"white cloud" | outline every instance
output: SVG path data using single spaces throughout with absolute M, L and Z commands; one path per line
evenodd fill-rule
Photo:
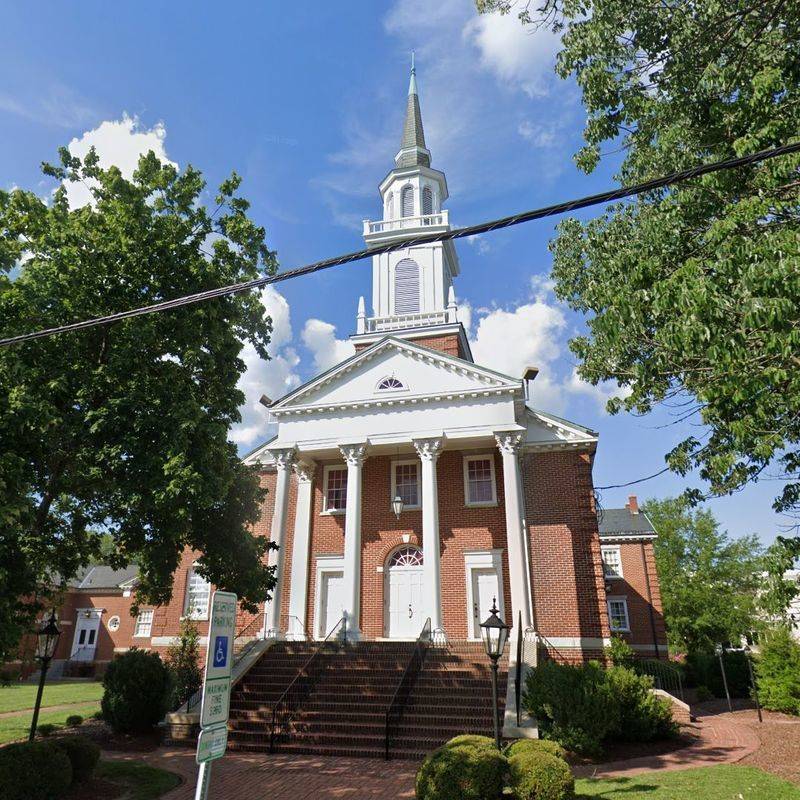
M 496 12 L 478 16 L 468 22 L 464 29 L 464 36 L 478 49 L 481 65 L 493 73 L 501 83 L 521 89 L 531 97 L 540 97 L 548 94 L 555 79 L 553 71 L 555 57 L 561 46 L 560 38 L 545 28 L 535 28 L 529 25 L 522 25 L 515 13 L 501 14 Z
M 68 147 L 71 154 L 82 158 L 87 155 L 91 147 L 95 147 L 101 167 L 106 168 L 116 164 L 124 177 L 130 178 L 137 167 L 140 156 L 152 150 L 161 161 L 177 167 L 176 163 L 170 160 L 165 150 L 166 128 L 162 122 L 157 123 L 150 129 L 144 128 L 137 118 L 124 114 L 121 120 L 103 122 L 97 127 L 85 133 L 79 138 L 73 138 Z M 82 183 L 66 182 L 68 200 L 71 207 L 76 208 L 91 202 L 91 191 Z
M 489 241 L 485 236 L 479 235 L 474 235 L 466 237 L 468 244 L 474 248 L 480 256 L 487 253 L 492 249 Z
M 231 441 L 248 448 L 267 438 L 270 429 L 267 410 L 260 402 L 261 396 L 265 394 L 272 400 L 278 399 L 300 383 L 300 377 L 297 371 L 300 359 L 292 346 L 292 331 L 289 304 L 283 296 L 269 285 L 261 292 L 261 300 L 266 314 L 271 317 L 273 329 L 269 349 L 271 360 L 263 360 L 250 344 L 246 344 L 241 355 L 247 369 L 239 380 L 238 387 L 245 395 L 245 401 L 241 408 L 242 422 L 231 430 Z
M 85 125 L 91 121 L 97 119 L 98 113 L 89 102 L 68 87 L 58 83 L 54 83 L 40 92 L 25 95 L 24 101 L 16 98 L 12 93 L 0 92 L 0 111 L 17 116 L 44 125 L 71 128 Z
M 304 327 L 301 336 L 305 345 L 313 353 L 315 371 L 320 372 L 324 371 L 354 354 L 355 350 L 353 344 L 347 339 L 337 339 L 335 335 L 337 329 L 333 325 L 318 319 L 308 319 Z
M 544 148 L 553 146 L 557 141 L 557 136 L 556 125 L 545 126 L 532 122 L 527 119 L 523 119 L 518 126 L 518 132 L 521 137 L 529 142 L 536 147 Z
M 595 401 L 599 410 L 604 411 L 608 400 L 614 397 L 627 397 L 630 393 L 629 387 L 621 387 L 614 381 L 603 381 L 596 385 L 593 385 L 581 379 L 575 368 L 564 386 L 570 393 L 578 395 L 583 395 Z

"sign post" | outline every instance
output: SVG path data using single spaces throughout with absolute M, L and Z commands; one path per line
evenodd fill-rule
M 231 686 L 231 675 L 237 599 L 237 595 L 227 592 L 215 591 L 212 597 L 209 630 L 200 717 L 201 730 L 198 740 L 196 759 L 199 769 L 195 800 L 207 800 L 211 763 L 224 755 L 227 744 L 227 725 L 229 713 Z

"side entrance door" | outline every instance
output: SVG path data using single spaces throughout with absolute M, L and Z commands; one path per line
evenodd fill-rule
M 481 639 L 481 631 L 480 624 L 488 618 L 495 598 L 499 599 L 498 595 L 499 585 L 496 571 L 492 568 L 486 569 L 472 569 L 473 619 L 473 638 Z
M 78 610 L 77 615 L 75 633 L 70 660 L 81 661 L 94 661 L 100 620 L 100 614 L 94 610 Z
M 387 566 L 385 619 L 388 621 L 386 634 L 389 638 L 414 639 L 418 636 L 425 621 L 425 613 L 423 601 L 423 571 L 421 550 L 414 547 L 407 547 L 396 552 L 391 558 Z
M 320 620 L 316 633 L 318 638 L 324 639 L 341 618 L 344 606 L 344 598 L 343 594 L 344 588 L 343 571 L 325 571 L 321 573 Z

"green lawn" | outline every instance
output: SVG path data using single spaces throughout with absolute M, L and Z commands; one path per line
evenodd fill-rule
M 102 683 L 96 681 L 86 682 L 67 682 L 53 681 L 45 684 L 41 707 L 73 703 L 84 703 L 101 699 L 103 691 Z M 33 708 L 38 687 L 36 684 L 25 683 L 12 685 L 7 687 L 0 687 L 0 713 Z
M 154 800 L 177 786 L 181 783 L 181 779 L 177 774 L 134 761 L 101 761 L 98 765 L 95 772 L 96 776 L 127 787 L 130 793 L 126 797 L 130 800 Z
M 33 712 L 0 719 L 0 744 L 26 738 L 29 731 Z M 48 723 L 63 726 L 68 716 L 78 714 L 87 719 L 100 709 L 100 702 L 79 704 L 67 709 L 56 711 L 41 710 L 39 715 L 38 724 Z
M 756 768 L 731 765 L 709 767 L 667 772 L 651 772 L 628 778 L 624 777 L 609 779 L 583 779 L 576 781 L 576 798 L 596 797 L 611 800 L 682 800 L 692 797 L 704 800 L 800 800 L 800 788 Z

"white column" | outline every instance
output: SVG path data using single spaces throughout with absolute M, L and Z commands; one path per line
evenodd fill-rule
M 514 628 L 514 640 L 518 633 L 517 624 L 520 611 L 522 614 L 522 631 L 532 625 L 531 605 L 526 574 L 528 569 L 523 521 L 524 503 L 522 481 L 518 458 L 519 447 L 522 439 L 522 431 L 504 431 L 496 433 L 495 438 L 502 455 L 504 482 L 505 510 L 511 595 L 513 618 L 505 621 Z
M 347 478 L 345 524 L 344 561 L 343 573 L 345 605 L 343 611 L 347 618 L 347 636 L 357 639 L 361 636 L 360 626 L 361 538 L 362 467 L 366 454 L 366 443 L 340 445 L 340 450 L 347 465 Z
M 313 482 L 316 464 L 310 461 L 297 461 L 293 467 L 298 482 L 291 568 L 288 629 L 286 638 L 303 641 L 306 637 L 307 618 L 306 611 L 307 607 L 311 517 L 313 496 Z
M 273 590 L 271 599 L 265 604 L 265 617 L 264 624 L 265 636 L 276 638 L 280 636 L 280 613 L 285 555 L 284 543 L 292 463 L 295 455 L 295 447 L 269 450 L 277 469 L 277 477 L 274 496 L 274 506 L 271 529 L 271 541 L 277 546 L 277 550 L 270 549 L 268 557 L 269 565 L 275 567 L 276 583 Z
M 444 638 L 442 614 L 441 591 L 440 548 L 437 473 L 436 465 L 444 440 L 439 437 L 414 440 L 414 445 L 421 460 L 422 496 L 422 519 L 423 573 L 426 607 L 431 620 L 432 632 L 436 638 Z

